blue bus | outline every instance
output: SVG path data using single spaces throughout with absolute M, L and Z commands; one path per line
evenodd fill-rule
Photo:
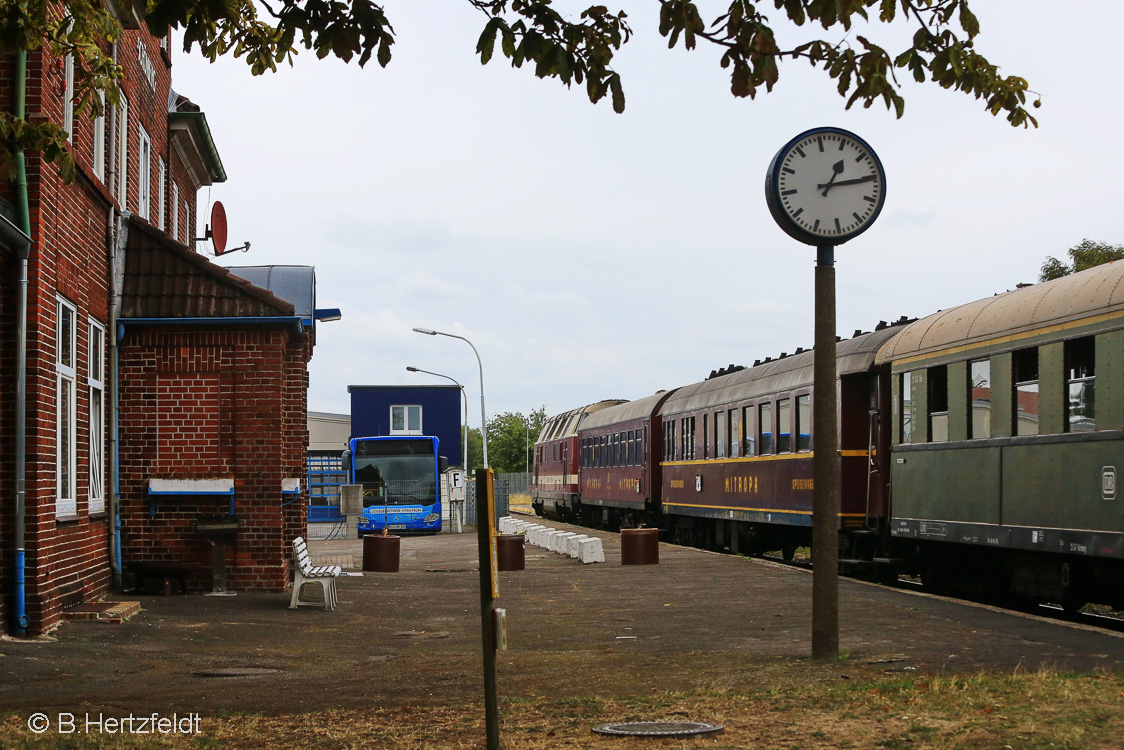
M 349 443 L 349 470 L 351 483 L 363 485 L 363 509 L 358 521 L 359 538 L 371 533 L 381 533 L 384 528 L 394 534 L 429 532 L 440 532 L 441 525 L 440 477 L 445 468 L 446 459 L 438 455 L 439 440 L 435 437 L 421 436 L 352 438 Z

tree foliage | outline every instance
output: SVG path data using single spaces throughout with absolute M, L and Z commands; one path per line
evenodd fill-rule
M 522 472 L 528 470 L 532 462 L 531 451 L 546 420 L 545 407 L 541 407 L 525 417 L 522 413 L 504 412 L 489 420 L 487 432 L 488 436 L 488 456 L 490 466 L 498 473 Z
M 1028 85 L 1022 77 L 1005 76 L 974 48 L 980 27 L 966 0 L 772 0 L 772 6 L 791 24 L 809 31 L 802 42 L 784 50 L 777 44 L 771 20 L 761 11 L 770 4 L 731 0 L 723 13 L 708 24 L 694 0 L 659 0 L 659 31 L 671 47 L 696 48 L 702 41 L 721 52 L 719 63 L 729 74 L 732 95 L 753 98 L 760 90 L 771 91 L 779 79 L 782 59 L 802 60 L 830 76 L 848 107 L 860 102 L 865 108 L 880 100 L 900 118 L 905 110 L 898 74 L 972 95 L 993 115 L 1003 114 L 1014 127 L 1038 124 L 1026 108 Z M 197 47 L 211 61 L 225 54 L 244 59 L 255 76 L 292 61 L 300 49 L 365 65 L 373 58 L 383 67 L 390 62 L 396 34 L 382 6 L 368 0 L 148 0 L 146 24 L 157 38 L 180 29 L 185 52 Z M 560 13 L 551 0 L 465 0 L 487 17 L 475 51 L 484 65 L 493 59 L 497 45 L 513 67 L 533 66 L 534 75 L 583 86 L 594 104 L 608 95 L 616 112 L 626 109 L 622 77 L 613 67 L 615 54 L 633 36 L 625 12 L 591 4 L 575 20 Z M 120 71 L 108 54 L 108 44 L 118 39 L 121 29 L 101 0 L 28 0 L 0 3 L 0 52 L 47 47 L 55 54 L 74 55 L 77 108 L 96 116 L 104 99 L 115 104 Z M 7 156 L 13 145 L 41 151 L 44 158 L 72 171 L 62 132 L 43 123 L 22 122 L 7 113 L 0 114 L 0 133 Z M 898 20 L 915 29 L 909 47 L 891 52 L 857 29 L 872 31 Z
M 1119 260 L 1124 260 L 1124 245 L 1112 245 L 1085 239 L 1080 243 L 1066 251 L 1070 259 L 1069 264 L 1049 255 L 1041 267 L 1039 281 L 1049 281 L 1107 263 Z

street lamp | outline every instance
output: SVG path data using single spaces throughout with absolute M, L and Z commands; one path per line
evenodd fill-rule
M 422 334 L 434 336 L 439 335 L 459 339 L 464 341 L 469 344 L 477 358 L 480 376 L 481 414 L 483 452 L 484 468 L 488 468 L 488 457 L 486 427 L 486 420 L 483 381 L 482 361 L 476 347 L 467 338 L 454 334 L 416 327 L 412 330 Z
M 467 444 L 468 408 L 467 397 L 465 391 L 465 387 L 452 377 L 411 366 L 405 367 L 409 372 L 424 373 L 449 380 L 458 386 L 461 390 L 464 413 L 465 432 L 462 436 L 463 459 L 462 460 L 462 470 L 467 473 Z

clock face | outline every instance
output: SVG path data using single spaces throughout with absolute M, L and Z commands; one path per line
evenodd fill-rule
M 881 163 L 869 145 L 852 133 L 835 128 L 818 128 L 799 135 L 777 153 L 770 167 L 766 181 L 766 197 L 772 215 L 784 231 L 804 243 L 816 245 L 835 245 L 855 237 L 869 227 L 881 210 L 885 196 L 885 176 Z

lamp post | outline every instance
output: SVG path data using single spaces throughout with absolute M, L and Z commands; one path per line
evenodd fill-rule
M 412 330 L 422 334 L 434 336 L 439 335 L 459 339 L 464 341 L 469 344 L 477 358 L 480 377 L 481 415 L 481 429 L 482 435 L 484 468 L 488 468 L 488 457 L 486 427 L 486 420 L 483 381 L 482 361 L 479 354 L 475 346 L 467 338 L 457 335 L 424 328 L 416 327 Z
M 428 374 L 449 380 L 458 386 L 461 391 L 464 410 L 464 420 L 465 426 L 467 429 L 468 415 L 468 404 L 464 386 L 452 377 L 411 366 L 407 366 L 406 369 L 411 372 Z M 462 470 L 467 472 L 467 431 L 462 436 L 462 445 L 463 451 L 462 466 Z

